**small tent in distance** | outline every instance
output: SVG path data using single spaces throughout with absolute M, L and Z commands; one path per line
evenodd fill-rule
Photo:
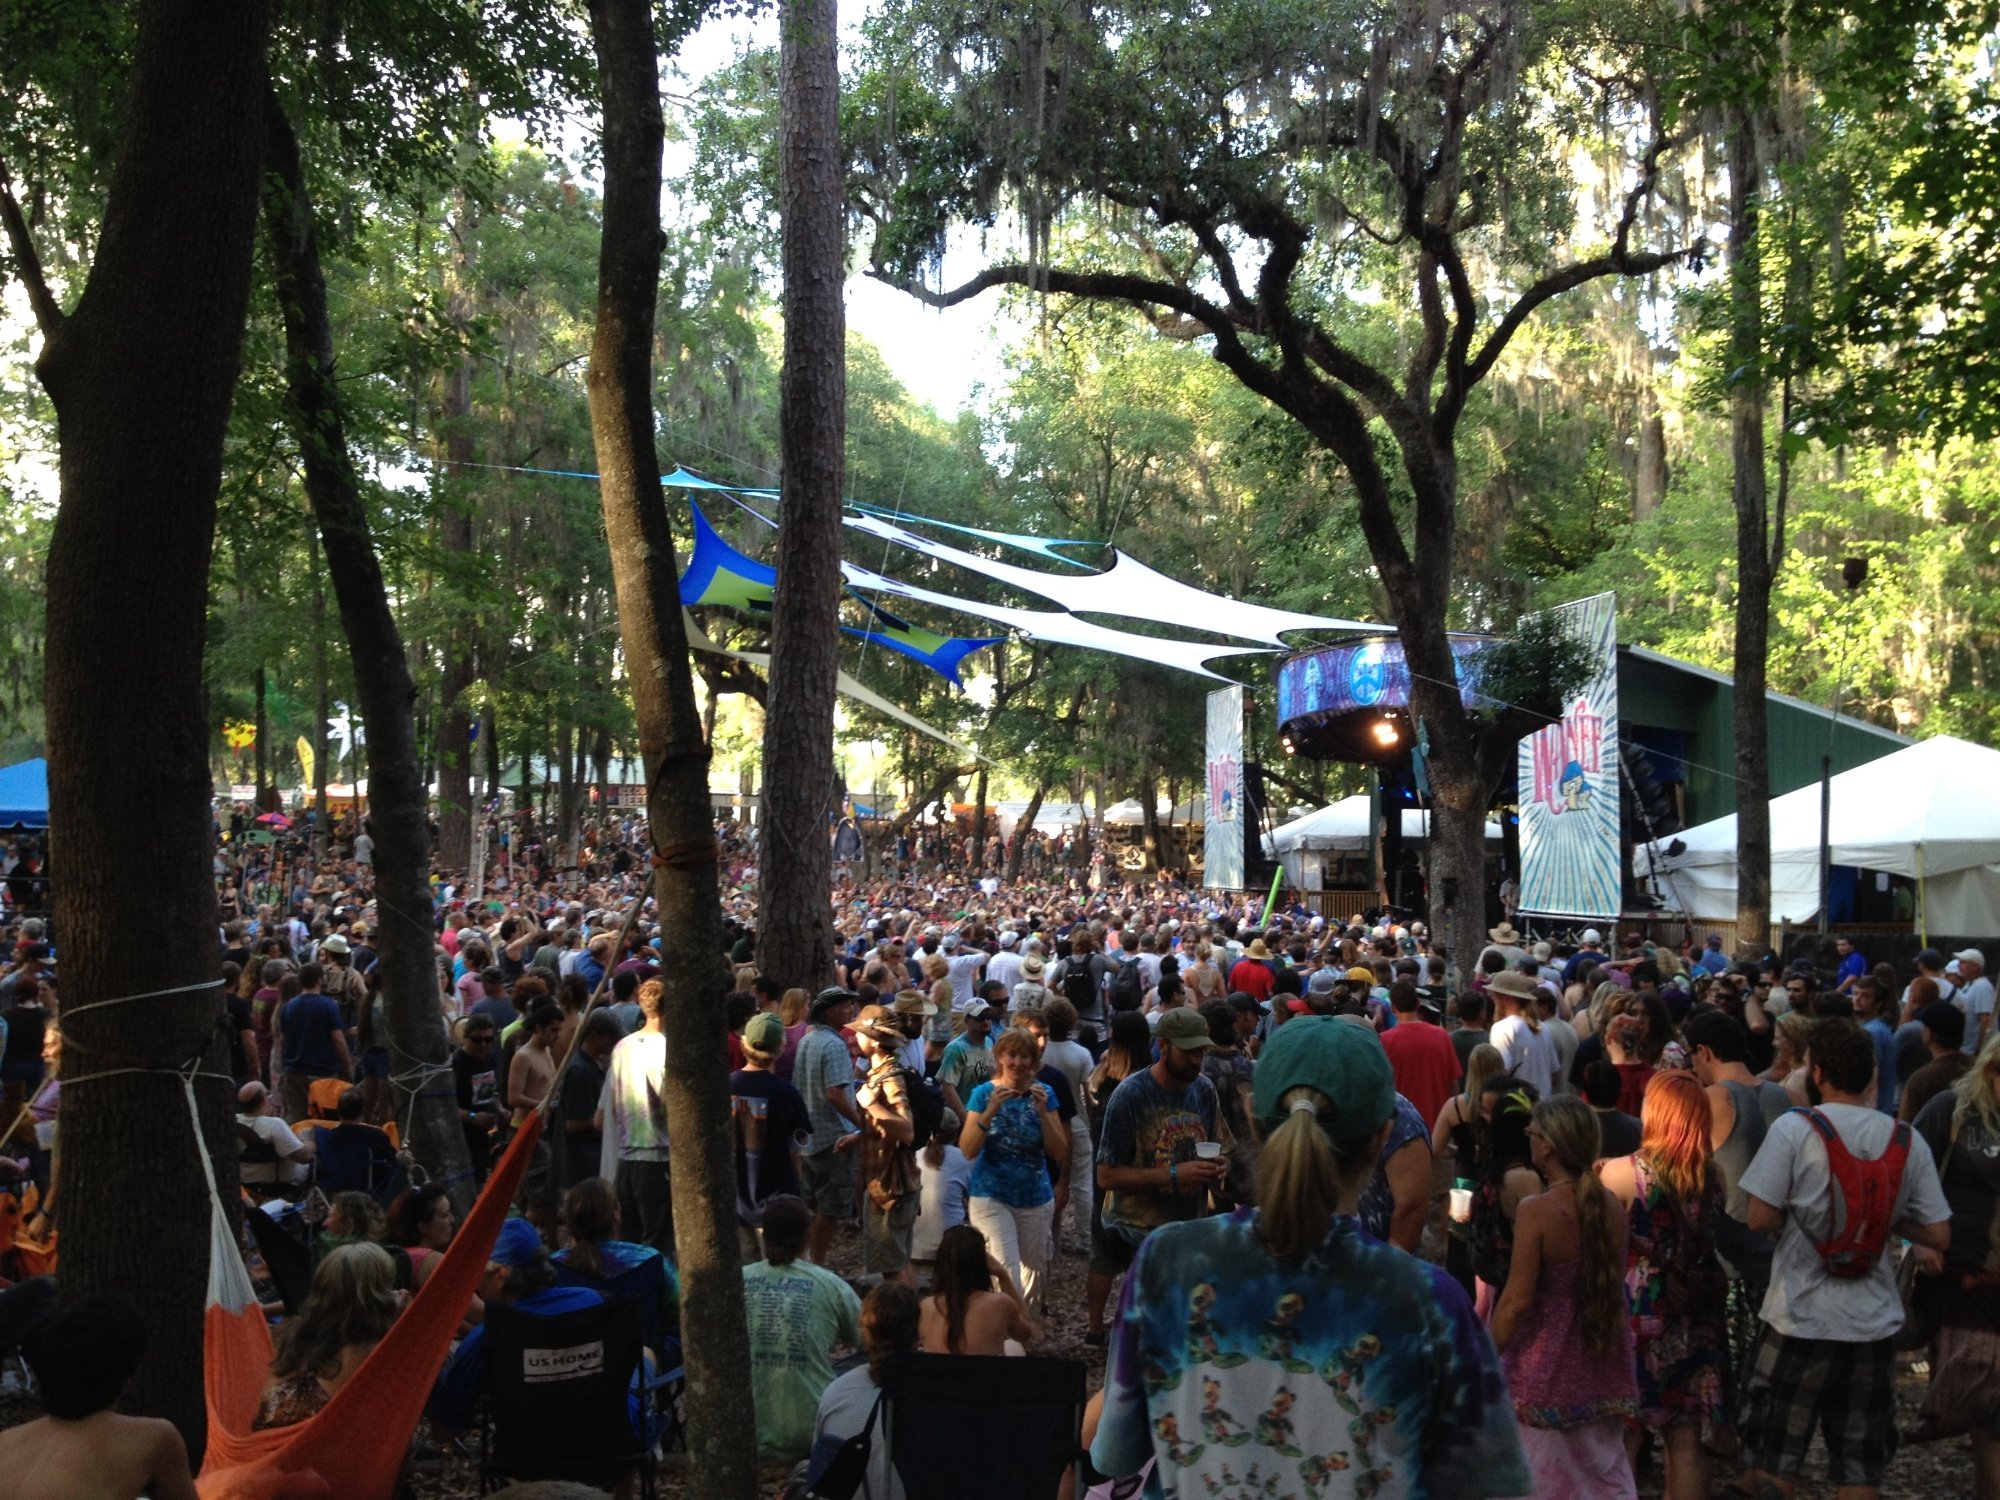
M 37 830 L 47 828 L 49 803 L 46 760 L 33 759 L 0 769 L 0 833 L 22 829 Z

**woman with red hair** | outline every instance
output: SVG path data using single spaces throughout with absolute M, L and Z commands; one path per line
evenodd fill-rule
M 1724 1187 L 1712 1160 L 1710 1107 L 1702 1086 L 1690 1072 L 1666 1071 L 1655 1074 L 1646 1086 L 1641 1113 L 1642 1139 L 1636 1154 L 1603 1164 L 1602 1184 L 1625 1204 L 1628 1220 L 1626 1287 L 1632 1322 L 1639 1393 L 1637 1422 L 1628 1429 L 1628 1446 L 1635 1454 L 1642 1429 L 1658 1432 L 1666 1454 L 1666 1500 L 1696 1500 L 1707 1495 L 1707 1463 L 1699 1441 L 1703 1420 L 1723 1421 L 1725 1275 L 1715 1253 L 1714 1228 L 1724 1210 Z

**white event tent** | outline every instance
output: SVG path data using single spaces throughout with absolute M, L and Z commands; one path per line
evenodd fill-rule
M 1829 834 L 1831 864 L 1908 877 L 1918 883 L 1919 929 L 1966 936 L 2000 932 L 2000 752 L 1947 736 L 1936 736 L 1832 777 Z M 1657 879 L 1660 896 L 1692 918 L 1722 920 L 1735 915 L 1737 894 L 1736 819 L 1734 814 L 1682 832 L 1660 846 L 1634 848 L 1634 870 L 1642 880 Z M 1773 920 L 1801 923 L 1818 913 L 1821 787 L 1817 781 L 1770 801 Z M 1685 848 L 1670 856 L 1665 849 L 1676 840 Z
M 1317 853 L 1366 851 L 1375 835 L 1369 794 L 1353 795 L 1276 827 L 1262 839 L 1265 855 L 1277 858 L 1285 868 L 1287 882 L 1312 888 L 1303 856 Z M 1429 837 L 1429 813 L 1427 809 L 1402 810 L 1402 836 L 1407 840 L 1423 840 Z M 1484 834 L 1489 841 L 1498 841 L 1502 836 L 1498 823 L 1488 820 Z

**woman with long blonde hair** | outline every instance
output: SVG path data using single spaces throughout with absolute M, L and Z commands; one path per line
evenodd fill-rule
M 1256 1070 L 1253 1110 L 1262 1135 L 1255 1209 L 1160 1225 L 1139 1246 L 1110 1341 L 1102 1415 L 1090 1450 L 1093 1463 L 1106 1476 L 1131 1476 L 1151 1458 L 1183 1494 L 1237 1492 L 1252 1467 L 1269 1472 L 1279 1494 L 1320 1495 L 1341 1468 L 1394 1480 L 1397 1491 L 1466 1498 L 1526 1494 L 1533 1489 L 1496 1355 L 1462 1290 L 1443 1272 L 1363 1231 L 1354 1213 L 1394 1120 L 1396 1095 L 1391 1067 L 1372 1028 L 1354 1018 L 1307 1015 L 1286 1022 L 1265 1045 Z
M 391 1327 L 404 1305 L 404 1297 L 394 1289 L 395 1265 L 387 1250 L 374 1243 L 358 1242 L 336 1247 L 314 1270 L 310 1293 L 297 1315 L 279 1324 L 268 1384 L 252 1427 L 259 1429 L 287 1426 L 302 1422 L 326 1405 Z
M 1575 1096 L 1558 1096 L 1535 1104 L 1528 1130 L 1534 1165 L 1549 1185 L 1545 1192 L 1523 1199 L 1517 1212 L 1510 1273 L 1491 1325 L 1540 1500 L 1629 1500 L 1637 1494 L 1624 1440 L 1625 1421 L 1637 1412 L 1637 1393 L 1631 1329 L 1624 1285 L 1627 1227 L 1623 1206 L 1602 1184 L 1594 1167 L 1602 1147 L 1599 1123 L 1591 1106 Z
M 810 996 L 807 990 L 795 987 L 785 991 L 780 999 L 778 1013 L 785 1035 L 784 1045 L 773 1067 L 774 1072 L 789 1081 L 797 1048 L 809 1029 L 809 1022 L 807 1014 Z
M 1724 1185 L 1712 1159 L 1712 1113 L 1704 1089 L 1690 1072 L 1656 1072 L 1646 1086 L 1641 1115 L 1641 1144 L 1636 1154 L 1603 1164 L 1603 1183 L 1626 1207 L 1628 1226 L 1626 1285 L 1634 1338 L 1639 1392 L 1638 1425 L 1628 1431 L 1628 1446 L 1635 1452 L 1641 1428 L 1659 1432 L 1666 1456 L 1666 1500 L 1702 1500 L 1707 1494 L 1707 1461 L 1699 1440 L 1703 1420 L 1724 1421 L 1723 1378 L 1727 1357 L 1724 1317 L 1728 1285 L 1715 1249 L 1715 1228 L 1725 1209 Z
M 1458 1159 L 1458 1176 L 1469 1176 L 1474 1163 L 1476 1134 L 1482 1114 L 1481 1099 L 1487 1082 L 1505 1071 L 1504 1060 L 1496 1047 L 1483 1043 L 1472 1048 L 1467 1057 L 1462 1089 L 1441 1107 L 1432 1135 L 1433 1157 Z

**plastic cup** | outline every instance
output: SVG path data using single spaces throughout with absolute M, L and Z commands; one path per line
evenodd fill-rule
M 1450 1190 L 1449 1201 L 1450 1218 L 1455 1222 L 1465 1223 L 1470 1221 L 1472 1214 L 1472 1190 L 1454 1187 Z
M 1203 1141 L 1195 1143 L 1195 1154 L 1197 1159 L 1206 1160 L 1218 1159 L 1222 1152 L 1221 1143 L 1212 1141 Z

